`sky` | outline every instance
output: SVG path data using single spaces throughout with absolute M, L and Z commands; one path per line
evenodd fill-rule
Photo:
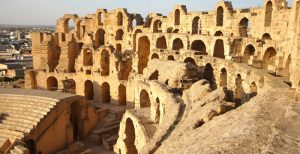
M 174 5 L 179 4 L 186 5 L 189 13 L 189 11 L 209 11 L 214 9 L 215 5 L 219 0 L 0 0 L 0 24 L 6 24 L 29 25 L 55 25 L 57 19 L 61 17 L 65 14 L 77 14 L 80 16 L 84 16 L 88 14 L 95 13 L 98 8 L 105 8 L 111 10 L 117 8 L 126 8 L 131 13 L 138 13 L 145 17 L 150 13 L 154 12 L 159 13 L 166 15 L 171 11 Z M 234 9 L 241 8 L 245 8 L 262 6 L 264 1 L 262 0 L 231 0 L 233 5 Z M 292 0 L 288 0 L 290 6 Z

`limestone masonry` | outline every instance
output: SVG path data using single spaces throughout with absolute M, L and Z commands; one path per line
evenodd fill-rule
M 30 153 L 116 153 L 120 154 L 153 153 L 300 153 L 300 77 L 300 0 L 293 0 L 292 7 L 288 7 L 286 0 L 264 0 L 264 7 L 258 8 L 234 9 L 230 1 L 221 1 L 216 4 L 214 10 L 207 12 L 191 12 L 183 5 L 176 5 L 167 16 L 152 12 L 144 20 L 140 14 L 130 13 L 125 9 L 106 10 L 100 9 L 82 18 L 75 14 L 67 14 L 57 20 L 55 33 L 32 33 L 33 70 L 25 71 L 25 87 L 32 90 L 25 95 L 20 91 L 9 91 L 7 95 L 1 94 L 0 106 L 7 106 L 8 110 L 0 108 L 0 152 L 19 151 Z M 18 127 L 22 121 L 11 118 L 23 113 L 17 110 L 36 113 L 36 119 L 19 117 L 30 124 L 23 129 Z M 37 93 L 43 93 L 40 101 L 45 102 L 45 106 L 37 100 Z M 32 103 L 32 108 L 25 105 L 27 101 Z M 55 100 L 49 98 L 56 96 L 64 96 Z M 1 132 L 8 134 L 17 134 L 4 136 Z M 15 100 L 15 105 L 9 106 Z M 73 20 L 74 26 L 70 25 Z

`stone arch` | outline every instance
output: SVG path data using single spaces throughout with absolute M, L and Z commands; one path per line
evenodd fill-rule
M 104 76 L 108 76 L 110 71 L 110 56 L 108 51 L 107 50 L 103 50 L 101 53 L 101 59 L 100 63 L 101 67 L 101 75 Z
M 197 65 L 194 59 L 190 57 L 187 57 L 184 61 L 185 63 L 195 65 L 193 66 L 197 66 Z
M 47 90 L 52 91 L 57 91 L 58 89 L 58 82 L 56 78 L 52 76 L 50 77 L 48 77 L 47 82 Z
M 248 37 L 248 33 L 249 21 L 248 19 L 244 17 L 239 23 L 239 35 L 242 37 Z
M 272 22 L 273 9 L 273 5 L 272 1 L 268 1 L 270 2 L 267 2 L 265 9 L 265 27 L 270 27 Z
M 177 9 L 175 11 L 175 16 L 173 17 L 175 17 L 174 21 L 174 25 L 180 25 L 180 11 L 181 10 Z
M 120 84 L 118 89 L 119 95 L 119 105 L 126 106 L 126 102 L 127 98 L 126 93 L 126 86 L 122 84 Z
M 222 6 L 219 6 L 217 9 L 216 23 L 218 23 L 215 25 L 219 26 L 223 26 L 224 18 L 224 10 Z
M 158 80 L 159 72 L 158 70 L 155 70 L 151 75 L 149 78 L 149 80 Z
M 264 35 L 263 33 L 262 39 L 263 41 L 268 40 L 272 40 L 271 35 L 269 33 L 265 33 Z
M 173 45 L 172 49 L 175 50 L 179 50 L 184 48 L 184 46 L 183 41 L 179 38 L 177 38 L 173 40 Z
M 118 43 L 116 45 L 116 51 L 117 53 L 121 53 L 122 51 L 122 44 Z
M 173 33 L 179 33 L 179 29 L 174 29 Z
M 84 89 L 85 99 L 88 100 L 93 100 L 94 98 L 94 93 L 93 82 L 89 80 L 86 80 L 84 84 Z
M 167 49 L 167 44 L 165 36 L 161 36 L 163 37 L 159 37 L 156 42 L 156 48 L 161 49 Z
M 173 28 L 171 27 L 167 28 L 167 32 L 166 30 L 167 33 L 172 33 L 173 32 Z
M 110 103 L 111 98 L 110 93 L 110 85 L 106 82 L 105 81 L 102 85 L 102 91 L 101 89 L 102 95 L 102 102 L 105 103 Z
M 118 12 L 117 17 L 117 24 L 118 26 L 122 26 L 123 24 L 123 16 L 122 12 Z
M 203 77 L 205 79 L 210 82 L 210 85 L 212 89 L 216 89 L 217 88 L 216 86 L 216 82 L 214 72 L 214 70 L 211 64 L 209 63 L 207 63 L 204 68 Z
M 138 33 L 142 33 L 142 30 L 141 29 L 137 29 L 133 35 L 133 49 L 135 53 L 136 51 L 136 37 Z
M 157 53 L 153 53 L 151 57 L 151 59 L 159 59 L 159 55 Z
M 75 19 L 73 18 L 68 18 L 64 20 L 64 27 L 65 33 L 68 33 L 72 31 L 73 29 L 74 31 L 75 25 Z
M 220 39 L 216 40 L 214 48 L 214 52 L 213 55 L 214 57 L 223 58 L 224 59 L 225 58 L 224 51 L 224 41 Z
M 220 87 L 226 87 L 227 85 L 227 72 L 226 68 L 222 68 L 221 70 L 220 77 Z
M 95 42 L 96 48 L 98 48 L 102 45 L 105 45 L 105 31 L 102 29 L 98 29 L 95 35 Z
M 252 57 L 255 53 L 255 47 L 252 45 L 250 44 L 246 46 L 243 56 L 243 61 L 244 63 L 248 63 L 248 62 L 250 58 L 251 55 Z
M 140 108 L 150 107 L 151 106 L 150 99 L 148 92 L 144 89 L 140 92 L 140 99 L 139 97 L 140 101 Z
M 202 54 L 206 54 L 206 47 L 205 43 L 201 40 L 194 40 L 191 45 L 191 49 L 196 51 L 200 51 Z
M 122 29 L 118 29 L 116 32 L 116 38 L 114 39 L 119 40 L 123 40 L 124 31 Z
M 138 72 L 139 74 L 143 74 L 143 71 L 145 67 L 146 69 L 149 60 L 150 50 L 150 42 L 147 36 L 142 36 L 144 37 L 139 38 L 138 49 L 138 59 L 139 57 L 138 64 Z
M 161 33 L 162 31 L 161 30 L 162 22 L 159 20 L 155 20 L 153 24 L 153 32 L 156 33 Z
M 198 16 L 194 17 L 194 18 L 192 22 L 192 34 L 200 34 L 201 33 L 200 30 L 200 18 L 201 17 Z
M 265 52 L 263 59 L 264 66 L 265 70 L 266 68 L 267 70 L 269 65 L 275 66 L 275 60 L 277 52 L 276 51 L 273 47 L 269 47 Z
M 222 31 L 216 31 L 214 35 L 215 36 L 223 36 L 223 35 Z
M 76 94 L 76 84 L 75 80 L 71 79 L 67 79 L 67 78 L 64 80 L 62 80 L 63 88 L 63 92 L 74 94 Z
M 90 49 L 86 49 L 85 51 L 84 49 L 83 56 L 83 65 L 86 66 L 92 66 L 93 64 L 93 54 L 91 50 Z
M 174 56 L 170 55 L 167 57 L 167 60 L 171 61 L 175 61 L 175 60 Z
M 135 130 L 133 123 L 133 121 L 129 118 L 127 118 L 126 123 L 125 132 L 125 136 L 126 136 L 125 140 L 124 140 L 127 151 L 128 154 L 138 154 L 138 152 L 135 145 L 135 141 L 136 137 Z

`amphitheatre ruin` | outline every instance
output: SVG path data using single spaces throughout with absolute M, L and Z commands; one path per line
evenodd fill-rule
M 66 14 L 57 20 L 55 33 L 32 33 L 33 47 L 33 69 L 25 72 L 25 89 L 0 89 L 0 153 L 49 154 L 53 153 L 66 154 L 80 153 L 84 154 L 101 153 L 133 154 L 162 153 L 166 154 L 179 153 L 233 153 L 296 154 L 300 152 L 300 0 L 293 0 L 290 8 L 285 0 L 264 0 L 263 7 L 235 9 L 230 1 L 219 1 L 210 12 L 197 11 L 191 12 L 183 5 L 175 5 L 167 16 L 157 13 L 150 13 L 144 20 L 140 14 L 129 12 L 123 8 L 111 10 L 99 9 L 94 13 L 81 17 L 75 14 Z M 74 27 L 69 24 L 72 20 L 75 24 Z

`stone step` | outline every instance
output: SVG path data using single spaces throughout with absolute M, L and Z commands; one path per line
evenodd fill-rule
M 12 124 L 0 124 L 0 128 L 3 129 L 16 130 L 26 133 L 30 133 L 31 129 L 31 128 L 20 126 Z
M 6 124 L 19 126 L 20 127 L 32 129 L 34 126 L 33 125 L 20 122 L 11 121 L 7 120 L 6 120 L 2 121 L 1 125 L 2 124 L 6 125 Z
M 46 115 L 47 115 L 47 112 L 30 111 L 25 111 L 21 109 L 17 108 L 9 107 L 1 107 L 0 109 L 0 113 L 5 113 L 10 115 L 11 114 L 20 114 L 25 116 L 29 116 L 33 117 L 42 118 Z
M 46 106 L 42 106 L 34 104 L 30 104 L 27 102 L 13 102 L 15 103 L 8 102 L 4 102 L 0 101 L 0 105 L 3 106 L 11 106 L 25 108 L 30 108 L 42 111 L 50 111 L 48 110 L 54 107 L 53 105 L 49 105 L 47 104 Z
M 37 122 L 32 120 L 26 119 L 22 117 L 17 117 L 19 118 L 11 116 L 6 116 L 8 117 L 4 117 L 3 120 L 12 121 L 16 122 L 25 123 L 29 125 L 35 126 L 39 123 Z

